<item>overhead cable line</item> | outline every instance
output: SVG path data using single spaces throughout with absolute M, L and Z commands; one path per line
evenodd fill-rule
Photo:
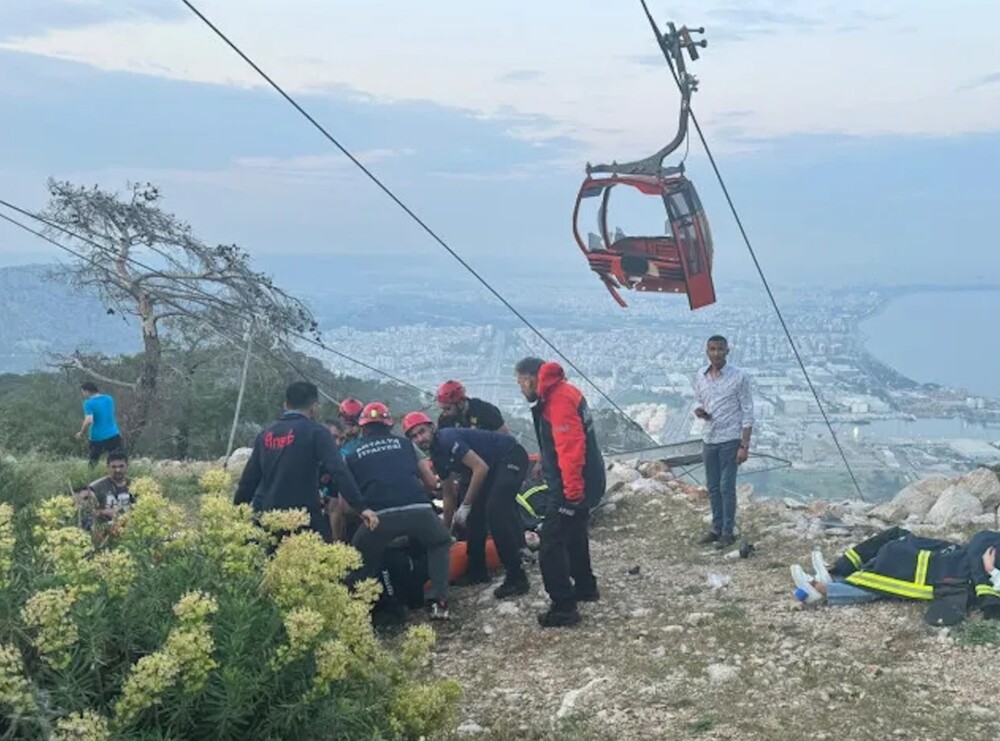
M 433 396 L 430 392 L 364 361 L 330 347 L 321 341 L 298 332 L 287 330 L 286 334 L 316 346 L 336 356 L 340 357 L 396 383 L 424 395 Z M 108 248 L 53 221 L 0 198 L 1 205 L 89 245 L 106 254 Z M 106 272 L 113 275 L 111 271 L 92 258 L 57 241 L 1 213 L 0 217 L 24 230 L 37 236 Z M 219 305 L 232 309 L 237 315 L 241 314 L 244 308 L 208 292 L 196 285 L 184 284 L 188 289 L 211 300 L 214 305 Z M 142 269 L 152 271 L 157 269 L 129 255 L 125 261 Z M 159 300 L 169 306 L 190 315 L 190 310 L 160 296 Z M 296 364 L 285 356 L 284 361 L 298 373 L 308 380 L 308 375 Z M 324 393 L 331 402 L 339 401 Z M 216 331 L 221 331 L 215 325 Z
M 654 445 L 658 444 L 646 430 L 634 420 L 606 393 L 532 323 L 487 281 L 441 237 L 367 167 L 257 64 L 234 42 L 210 20 L 189 0 L 179 0 L 190 10 L 318 131 L 360 170 L 439 245 L 472 275 L 494 296 L 595 390 L 621 415 Z
M 748 234 L 694 111 L 689 104 L 688 114 L 694 126 L 746 246 L 798 364 L 854 486 L 860 498 L 865 501 L 863 492 L 838 438 L 817 391 L 811 379 L 759 261 Z M 644 13 L 651 26 L 675 82 L 683 93 L 683 85 L 678 75 L 664 38 L 650 12 L 646 0 L 640 0 Z

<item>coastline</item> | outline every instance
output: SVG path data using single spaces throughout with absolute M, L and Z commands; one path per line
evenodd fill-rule
M 928 285 L 902 288 L 882 289 L 873 289 L 878 295 L 878 300 L 871 309 L 856 319 L 853 328 L 859 351 L 870 362 L 888 371 L 898 379 L 908 385 L 915 387 L 937 388 L 970 396 L 991 400 L 1000 400 L 1000 393 L 995 389 L 970 389 L 967 383 L 957 384 L 946 379 L 935 381 L 918 380 L 908 374 L 908 369 L 901 367 L 898 361 L 887 358 L 871 346 L 874 341 L 871 332 L 867 325 L 884 315 L 897 300 L 925 294 L 980 293 L 1000 294 L 1000 285 L 962 286 L 932 286 Z

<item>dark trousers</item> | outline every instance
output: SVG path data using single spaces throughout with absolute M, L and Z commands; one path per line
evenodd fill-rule
M 325 510 L 321 507 L 309 511 L 310 519 L 309 528 L 319 533 L 325 543 L 333 543 L 333 535 L 331 522 Z
M 540 529 L 539 562 L 545 588 L 556 609 L 563 610 L 576 609 L 576 595 L 591 594 L 597 590 L 596 579 L 592 571 L 589 548 L 589 509 L 584 506 L 577 508 L 572 515 L 561 514 L 554 505 L 552 511 L 546 515 Z
M 517 445 L 508 455 L 494 464 L 482 489 L 473 503 L 466 523 L 467 535 L 468 574 L 481 575 L 488 573 L 485 555 L 487 532 L 491 532 L 499 557 L 509 577 L 521 573 L 520 549 L 523 543 L 523 531 L 517 509 L 516 497 L 527 473 L 528 455 L 523 446 Z
M 98 441 L 91 440 L 89 446 L 89 465 L 94 468 L 103 454 L 118 451 L 125 452 L 121 436 L 116 434 L 113 437 Z
M 392 541 L 401 536 L 407 536 L 427 550 L 427 566 L 431 587 L 425 597 L 435 600 L 443 600 L 447 598 L 450 558 L 451 536 L 441 520 L 429 505 L 412 508 L 378 512 L 379 524 L 375 530 L 370 530 L 363 525 L 358 528 L 351 543 L 362 554 L 363 568 L 348 581 L 354 582 L 377 575 L 381 569 L 386 550 Z
M 715 444 L 705 443 L 703 447 L 703 459 L 706 475 L 706 483 L 709 493 L 712 512 L 712 532 L 731 536 L 734 530 L 735 516 L 737 504 L 736 497 L 736 478 L 737 470 L 736 455 L 742 441 L 738 439 Z

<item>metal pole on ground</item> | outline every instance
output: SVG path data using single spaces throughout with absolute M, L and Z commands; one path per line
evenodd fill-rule
M 246 338 L 247 342 L 239 389 L 233 420 L 227 446 L 223 468 L 227 469 L 230 456 L 232 452 L 243 400 L 251 355 L 253 334 L 253 327 L 251 323 L 246 332 Z

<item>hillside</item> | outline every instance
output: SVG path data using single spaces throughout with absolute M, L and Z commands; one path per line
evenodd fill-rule
M 830 562 L 849 545 L 886 526 L 863 502 L 836 503 L 757 500 L 743 487 L 743 527 L 758 549 L 747 561 L 691 544 L 704 530 L 708 507 L 702 493 L 648 467 L 648 478 L 618 466 L 611 474 L 613 504 L 594 522 L 592 552 L 602 594 L 600 603 L 583 606 L 584 622 L 572 631 L 542 632 L 534 617 L 546 604 L 538 571 L 531 571 L 532 593 L 516 602 L 498 605 L 486 588 L 460 590 L 452 597 L 458 617 L 443 630 L 436 659 L 436 672 L 459 679 L 465 690 L 455 737 L 491 739 L 759 739 L 770 740 L 890 738 L 968 741 L 996 739 L 1000 731 L 993 688 L 1000 627 L 975 617 L 954 629 L 931 629 L 922 620 L 924 605 L 888 601 L 859 606 L 798 609 L 789 572 L 791 562 L 808 566 L 811 548 L 820 547 Z M 927 515 L 910 515 L 906 525 L 920 533 L 961 540 L 971 531 L 992 526 L 992 513 L 962 516 L 965 526 L 927 523 Z M 986 469 L 955 484 L 1000 503 L 1000 482 Z M 900 501 L 913 500 L 912 488 Z
M 932 629 L 923 622 L 924 603 L 883 601 L 854 607 L 801 607 L 792 597 L 789 563 L 809 564 L 810 550 L 820 547 L 829 563 L 851 545 L 891 524 L 902 524 L 917 533 L 963 542 L 975 530 L 994 527 L 992 506 L 1000 501 L 1000 478 L 984 468 L 953 480 L 935 477 L 910 485 L 887 504 L 757 499 L 749 486 L 740 487 L 742 529 L 757 549 L 747 560 L 691 544 L 704 530 L 708 512 L 703 490 L 675 478 L 661 463 L 613 465 L 609 472 L 609 494 L 592 527 L 592 553 L 601 591 L 601 602 L 583 605 L 584 622 L 572 630 L 542 631 L 534 616 L 547 605 L 537 568 L 529 568 L 532 592 L 512 602 L 496 603 L 488 586 L 452 590 L 452 621 L 433 625 L 438 634 L 431 667 L 435 676 L 457 679 L 464 691 L 448 732 L 427 738 L 500 740 L 697 739 L 755 739 L 777 741 L 904 738 L 916 741 L 987 741 L 1000 737 L 1000 719 L 995 710 L 995 663 L 1000 645 L 1000 626 L 973 614 L 956 628 Z M 0 499 L 19 507 L 68 486 L 81 486 L 92 474 L 83 462 L 30 458 L 0 461 Z M 170 500 L 192 514 L 198 509 L 199 476 L 219 463 L 134 461 L 132 475 L 152 474 Z M 390 631 L 386 646 L 396 645 Z
M 69 353 L 78 348 L 88 351 L 114 355 L 137 351 L 140 345 L 137 333 L 118 316 L 108 315 L 98 299 L 89 294 L 74 290 L 63 282 L 46 279 L 47 272 L 58 268 L 50 265 L 32 265 L 0 269 L 0 341 L 0 373 L 21 373 L 43 367 L 50 353 Z

